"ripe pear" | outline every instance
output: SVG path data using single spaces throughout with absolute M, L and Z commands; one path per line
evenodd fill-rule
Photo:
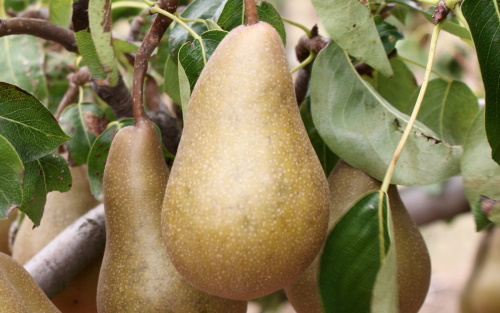
M 162 240 L 160 220 L 162 203 L 169 172 L 163 157 L 156 131 L 152 123 L 146 120 L 142 120 L 134 126 L 126 127 L 120 130 L 113 140 L 104 173 L 104 198 L 107 240 L 99 281 L 97 302 L 99 313 L 153 312 L 189 313 L 200 312 L 227 312 L 242 313 L 246 311 L 246 303 L 213 297 L 197 290 L 183 280 L 170 262 Z
M 0 313 L 53 313 L 60 312 L 50 301 L 27 271 L 18 263 L 9 256 L 0 252 Z
M 329 213 L 329 191 L 325 176 L 302 123 L 282 42 L 275 28 L 264 22 L 234 28 L 221 42 L 201 73 L 188 105 L 182 137 L 167 188 L 163 206 L 162 221 L 163 234 L 169 255 L 180 274 L 194 286 L 210 294 L 237 300 L 249 300 L 274 292 L 295 280 L 314 260 L 325 240 Z
M 399 312 L 406 313 L 417 313 L 425 299 L 430 283 L 430 258 L 424 241 L 418 229 L 406 210 L 395 185 L 391 185 L 388 192 L 389 200 L 394 227 L 394 232 L 397 257 L 397 272 L 399 299 Z M 363 172 L 348 165 L 345 161 L 340 160 L 328 178 L 331 196 L 331 212 L 328 233 L 332 230 L 334 226 L 355 203 L 360 197 L 369 192 L 380 188 L 381 183 Z M 308 270 L 295 282 L 285 288 L 286 295 L 297 313 L 319 313 L 323 312 L 318 286 L 319 265 L 321 256 L 318 257 Z
M 9 236 L 10 228 L 12 224 L 16 219 L 18 215 L 18 210 L 12 210 L 9 215 L 7 219 L 4 220 L 0 220 L 0 252 L 2 252 L 8 255 L 11 255 L 11 251 L 9 245 Z
M 467 289 L 467 300 L 470 312 L 479 313 L 495 313 L 500 312 L 500 229 L 496 226 L 492 231 L 492 233 L 485 244 L 483 250 L 478 252 L 484 254 L 476 259 L 476 265 L 472 274 L 473 276 Z
M 13 258 L 21 264 L 25 264 L 63 230 L 72 223 L 99 203 L 91 193 L 86 166 L 73 167 L 69 166 L 72 177 L 72 188 L 66 192 L 55 191 L 48 193 L 44 213 L 40 226 L 36 228 L 29 218 L 24 218 L 15 239 L 13 247 Z M 63 312 L 82 313 L 96 312 L 97 283 L 99 275 L 100 261 L 96 261 L 71 280 L 66 286 L 63 291 L 52 298 L 53 303 Z

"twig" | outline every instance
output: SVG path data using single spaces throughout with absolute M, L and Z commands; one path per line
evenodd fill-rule
M 70 30 L 45 20 L 37 19 L 14 17 L 16 18 L 0 19 L 0 37 L 11 35 L 31 35 L 48 40 L 56 42 L 64 46 L 68 51 L 75 52 L 79 52 L 75 40 L 74 33 Z
M 55 295 L 61 291 L 69 281 L 84 269 L 103 255 L 105 246 L 105 229 L 104 206 L 101 204 L 84 215 L 65 229 L 30 260 L 24 266 L 32 276 L 49 298 Z
M 69 84 L 68 88 L 63 98 L 59 104 L 56 112 L 54 117 L 58 120 L 62 112 L 66 107 L 75 102 L 78 96 L 79 92 L 79 87 L 90 81 L 91 77 L 90 70 L 86 67 L 81 67 L 78 71 L 74 73 L 70 73 L 67 77 Z
M 134 65 L 133 92 L 133 113 L 135 122 L 146 118 L 144 111 L 143 100 L 143 85 L 148 66 L 148 60 L 152 52 L 158 45 L 166 30 L 173 20 L 160 14 L 158 14 L 153 23 L 149 31 L 146 35 L 141 46 L 137 52 Z M 175 12 L 178 4 L 178 0 L 162 0 L 159 4 L 162 9 L 170 13 Z

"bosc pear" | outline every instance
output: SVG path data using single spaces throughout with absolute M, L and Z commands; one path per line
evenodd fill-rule
M 424 241 L 418 229 L 408 213 L 401 200 L 396 186 L 390 185 L 388 192 L 389 201 L 394 228 L 397 263 L 397 273 L 399 304 L 399 313 L 417 313 L 424 301 L 429 288 L 431 271 L 430 258 Z M 369 176 L 362 171 L 352 167 L 340 159 L 328 179 L 331 196 L 331 212 L 328 230 L 329 233 L 346 212 L 366 193 L 380 189 L 381 182 Z M 320 259 L 321 255 L 312 264 L 298 280 L 285 288 L 286 295 L 297 313 L 323 313 L 322 305 L 318 287 Z
M 126 313 L 130 312 L 151 313 L 193 313 L 198 312 L 217 313 L 221 312 L 244 313 L 247 306 L 246 302 L 235 301 L 212 296 L 195 289 L 180 276 L 170 262 L 161 237 L 161 227 L 160 222 L 162 203 L 169 172 L 163 156 L 155 128 L 151 122 L 142 118 L 132 126 L 121 129 L 116 135 L 111 146 L 104 173 L 104 199 L 107 235 L 105 252 L 99 280 L 97 303 L 99 313 Z
M 224 38 L 205 66 L 194 89 L 185 114 L 185 124 L 179 147 L 167 188 L 163 206 L 162 225 L 164 240 L 171 259 L 180 274 L 194 286 L 208 293 L 229 299 L 249 300 L 271 293 L 294 281 L 312 262 L 320 250 L 325 240 L 328 221 L 330 200 L 326 178 L 302 123 L 282 42 L 276 30 L 264 21 L 235 28 Z
M 0 252 L 0 313 L 61 313 L 50 301 L 27 271 L 18 263 L 9 256 Z

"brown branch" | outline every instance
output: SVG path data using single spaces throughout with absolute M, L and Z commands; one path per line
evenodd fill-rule
M 0 37 L 11 35 L 31 35 L 48 40 L 56 42 L 64 46 L 68 51 L 75 52 L 79 52 L 75 40 L 74 33 L 70 30 L 45 20 L 37 19 L 14 17 L 16 18 L 0 19 Z
M 244 3 L 245 7 L 246 23 L 247 26 L 255 24 L 259 22 L 257 10 L 255 0 L 245 0 Z
M 136 124 L 140 120 L 146 119 L 146 116 L 144 112 L 143 99 L 143 85 L 148 66 L 148 60 L 150 56 L 159 43 L 169 25 L 172 23 L 172 20 L 165 16 L 158 14 L 153 23 L 150 29 L 146 35 L 141 46 L 137 51 L 134 65 L 133 88 L 133 113 Z M 174 13 L 178 4 L 178 0 L 161 0 L 158 5 L 163 9 L 171 13 Z

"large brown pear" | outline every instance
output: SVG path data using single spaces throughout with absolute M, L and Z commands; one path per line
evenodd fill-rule
M 143 120 L 130 127 L 125 127 L 118 132 L 112 143 L 104 174 L 104 199 L 107 237 L 105 253 L 100 275 L 97 300 L 99 313 L 133 312 L 148 313 L 188 313 L 203 312 L 212 313 L 227 312 L 242 313 L 246 311 L 246 303 L 214 297 L 197 290 L 183 280 L 170 262 L 161 237 L 161 228 L 160 221 L 162 202 L 168 178 L 168 169 L 164 160 L 155 128 L 151 122 Z
M 294 281 L 314 260 L 325 240 L 329 213 L 329 191 L 325 175 L 309 140 L 300 117 L 290 73 L 281 39 L 273 27 L 263 21 L 249 26 L 240 26 L 232 30 L 219 45 L 202 72 L 195 87 L 187 109 L 183 134 L 167 188 L 163 207 L 162 224 L 163 234 L 169 255 L 178 271 L 194 286 L 208 293 L 231 299 L 248 300 L 271 293 Z
M 35 229 L 33 223 L 28 218 L 24 218 L 15 239 L 13 247 L 13 257 L 18 263 L 25 264 L 62 231 L 77 219 L 99 203 L 91 194 L 86 165 L 77 167 L 69 167 L 72 177 L 72 188 L 66 192 L 53 191 L 48 194 L 41 225 Z M 97 286 L 100 264 L 100 259 L 85 269 L 68 283 L 63 291 L 50 299 L 62 312 L 83 313 L 92 313 L 97 312 L 96 304 Z
M 394 228 L 395 241 L 397 257 L 397 271 L 399 299 L 399 313 L 417 313 L 424 301 L 429 287 L 430 279 L 430 260 L 428 252 L 422 237 L 415 224 L 411 219 L 402 202 L 396 186 L 391 185 L 388 192 L 389 199 Z M 380 189 L 381 183 L 363 172 L 348 165 L 345 161 L 340 160 L 328 178 L 331 195 L 331 213 L 328 233 L 332 230 L 334 226 L 355 203 L 361 197 L 368 192 Z M 323 313 L 320 295 L 318 288 L 320 255 L 298 280 L 284 289 L 288 298 L 297 313 Z
M 6 254 L 0 252 L 0 313 L 55 313 L 60 312 L 50 301 L 27 271 L 18 263 Z

